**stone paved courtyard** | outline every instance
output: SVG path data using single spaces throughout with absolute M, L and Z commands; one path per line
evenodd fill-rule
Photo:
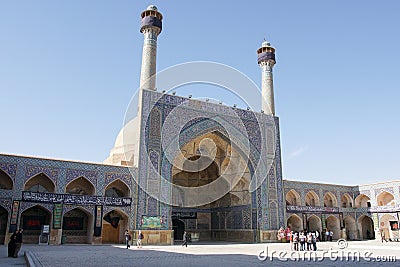
M 232 267 L 237 266 L 306 266 L 313 263 L 324 266 L 367 266 L 400 266 L 400 243 L 381 243 L 377 241 L 348 242 L 348 248 L 342 251 L 335 242 L 318 243 L 318 249 L 315 262 L 307 260 L 308 254 L 303 257 L 307 258 L 294 263 L 292 259 L 301 258 L 304 253 L 290 252 L 290 244 L 249 244 L 227 243 L 199 244 L 190 244 L 187 248 L 179 245 L 171 246 L 147 246 L 140 249 L 133 247 L 127 249 L 121 245 L 103 245 L 99 246 L 83 245 L 46 246 L 30 245 L 24 245 L 18 259 L 6 258 L 7 246 L 1 246 L 0 266 L 27 266 L 22 255 L 24 251 L 30 255 L 36 266 L 154 266 L 228 266 Z M 376 256 L 395 256 L 397 262 L 377 262 Z M 274 255 L 273 260 L 269 257 L 264 261 L 259 260 L 257 256 L 261 250 L 268 251 L 268 256 Z M 360 255 L 360 261 L 347 261 L 345 256 L 348 251 L 352 255 Z M 367 255 L 369 261 L 362 260 L 363 255 Z M 345 253 L 341 261 L 340 259 L 341 253 Z M 336 260 L 330 260 L 335 257 L 340 257 Z

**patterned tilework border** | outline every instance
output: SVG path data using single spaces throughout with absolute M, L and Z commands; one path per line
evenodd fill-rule
M 26 167 L 25 165 L 25 181 L 26 181 L 35 176 L 41 173 L 45 174 L 47 177 L 51 179 L 54 184 L 57 184 L 57 181 L 59 170 L 58 168 L 47 167 L 41 166 L 31 166 L 27 165 Z
M 117 180 L 122 180 L 120 181 L 124 182 L 130 189 L 132 185 L 132 178 L 130 174 L 114 173 L 106 173 L 105 176 L 105 185 L 106 187 L 113 182 Z

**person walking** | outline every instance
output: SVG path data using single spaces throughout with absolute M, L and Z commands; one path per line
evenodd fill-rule
M 329 229 L 326 229 L 325 236 L 326 237 L 325 240 L 328 241 L 329 241 L 330 233 Z
M 329 233 L 329 239 L 332 243 L 333 239 L 333 233 L 332 229 Z
M 21 228 L 17 231 L 15 241 L 15 247 L 14 258 L 17 258 L 22 245 L 23 229 Z
M 184 231 L 183 237 L 183 241 L 182 246 L 186 246 L 187 248 L 188 239 L 188 235 L 186 231 Z
M 142 248 L 142 241 L 144 237 L 143 233 L 139 230 L 138 236 L 137 239 L 137 248 Z
M 131 236 L 128 229 L 127 231 L 126 229 L 125 234 L 126 248 L 129 249 L 130 247 Z
M 10 238 L 8 245 L 8 257 L 14 257 L 15 249 L 16 239 L 16 235 L 17 231 L 13 233 Z

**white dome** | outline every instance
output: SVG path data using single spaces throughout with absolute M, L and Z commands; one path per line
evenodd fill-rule
M 138 138 L 139 136 L 138 119 L 137 117 L 130 121 L 122 128 L 117 136 L 114 146 L 111 150 L 108 158 L 103 162 L 107 164 L 120 165 L 126 165 L 126 162 L 132 162 L 137 149 L 139 141 Z
M 157 7 L 154 5 L 149 5 L 146 10 L 158 11 Z
M 136 139 L 136 135 L 137 135 L 139 129 L 136 127 L 138 124 L 138 117 L 135 117 L 134 119 L 130 121 L 122 128 L 117 136 L 114 146 L 115 147 L 125 146 L 129 144 L 134 144 Z

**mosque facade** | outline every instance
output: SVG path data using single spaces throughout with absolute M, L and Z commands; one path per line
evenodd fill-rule
M 142 22 L 140 31 L 144 36 L 141 73 L 136 116 L 128 120 L 118 136 L 108 158 L 102 163 L 93 163 L 0 154 L 0 243 L 5 243 L 16 228 L 24 228 L 24 243 L 47 242 L 51 244 L 76 243 L 102 244 L 107 243 L 123 243 L 125 230 L 130 229 L 135 239 L 138 230 L 143 230 L 145 244 L 173 244 L 174 240 L 182 240 L 183 231 L 190 232 L 193 241 L 219 241 L 269 242 L 276 240 L 279 228 L 288 227 L 296 231 L 304 230 L 315 231 L 332 230 L 335 239 L 342 238 L 359 240 L 379 238 L 383 232 L 386 237 L 394 238 L 399 237 L 398 225 L 400 212 L 400 181 L 364 185 L 348 186 L 283 180 L 282 175 L 279 118 L 275 115 L 273 79 L 273 68 L 275 64 L 275 49 L 266 40 L 257 51 L 262 78 L 262 112 L 226 106 L 221 104 L 187 98 L 156 90 L 156 67 L 157 39 L 162 30 L 162 15 L 155 6 L 150 6 L 141 14 Z

